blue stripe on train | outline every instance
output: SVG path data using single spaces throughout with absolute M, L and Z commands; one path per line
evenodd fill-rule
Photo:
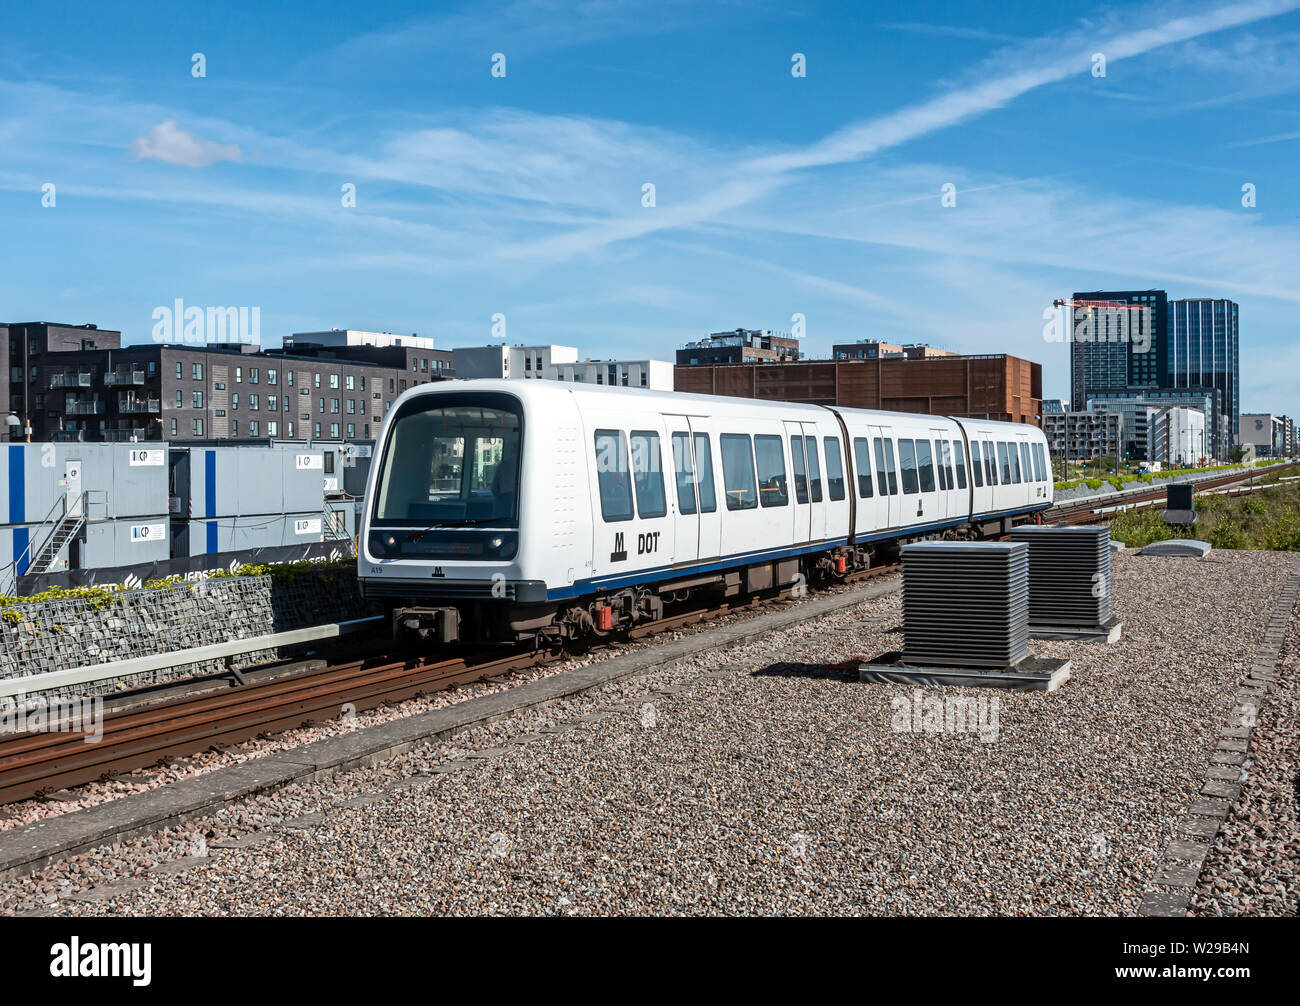
M 839 537 L 801 546 L 736 553 L 722 560 L 703 564 L 655 567 L 621 574 L 575 581 L 572 587 L 548 589 L 547 600 L 560 600 L 585 595 L 599 589 L 614 589 L 630 585 L 678 578 L 685 574 L 698 574 L 751 564 L 756 561 L 785 558 L 821 551 L 847 543 L 847 537 Z M 911 535 L 932 532 L 971 523 L 964 517 L 959 519 L 893 529 L 870 535 L 857 535 L 858 542 L 869 542 L 897 537 L 904 533 Z M 976 520 L 994 517 L 1013 517 L 1045 509 L 1051 504 L 1045 503 L 1018 510 L 993 512 L 989 514 L 976 516 Z

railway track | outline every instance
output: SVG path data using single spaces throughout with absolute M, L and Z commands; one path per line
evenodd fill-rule
M 499 657 L 499 648 L 440 659 L 381 655 L 298 671 L 264 681 L 107 713 L 102 720 L 102 739 L 88 744 L 83 732 L 29 732 L 0 738 L 0 804 L 10 803 L 259 737 L 339 718 L 344 705 L 360 711 L 465 684 L 495 678 L 565 659 L 574 652 L 514 651 Z M 609 642 L 641 639 L 730 614 L 758 610 L 794 596 L 792 587 L 774 594 L 671 614 L 620 633 Z M 848 576 L 841 583 L 856 582 L 892 573 L 898 566 L 888 565 Z M 584 650 L 599 650 L 609 643 L 599 643 Z
M 1073 506 L 1054 508 L 1044 514 L 1044 523 L 1075 525 L 1091 523 L 1111 515 L 1120 509 L 1165 499 L 1167 487 L 1161 486 L 1149 491 L 1127 495 L 1107 503 L 1105 498 Z M 1263 470 L 1231 473 L 1193 483 L 1196 492 L 1231 487 L 1286 470 L 1296 468 L 1297 464 L 1283 464 Z
M 252 739 L 338 718 L 345 704 L 360 711 L 460 685 L 501 677 L 572 656 L 571 652 L 514 651 L 499 657 L 499 649 L 434 660 L 414 655 L 381 654 L 315 667 L 216 691 L 207 691 L 140 706 L 129 704 L 104 716 L 102 740 L 88 744 L 81 732 L 23 733 L 0 738 L 0 805 Z M 793 596 L 789 589 L 736 604 L 723 604 L 676 613 L 618 634 L 613 641 L 635 640 L 746 610 L 756 610 Z M 1104 519 L 1103 506 L 1129 506 L 1164 498 L 1164 487 L 1099 506 L 1096 502 L 1058 509 L 1043 515 L 1046 523 L 1081 524 Z M 1197 482 L 1197 490 L 1218 489 L 1249 481 L 1254 475 L 1248 471 Z M 894 563 L 849 576 L 839 582 L 851 583 L 887 574 L 899 568 Z

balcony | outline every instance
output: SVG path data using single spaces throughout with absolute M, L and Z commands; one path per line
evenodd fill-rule
M 160 399 L 137 399 L 125 397 L 120 397 L 118 403 L 118 411 L 125 414 L 136 414 L 161 413 Z
M 52 374 L 50 378 L 50 388 L 91 388 L 92 375 L 88 372 L 65 372 Z
M 64 412 L 67 415 L 99 415 L 104 413 L 104 403 L 100 401 L 85 401 L 83 402 L 68 402 L 65 407 Z
M 104 383 L 108 386 L 140 386 L 145 383 L 146 375 L 144 371 L 133 370 L 129 372 L 121 371 L 105 372 L 104 377 Z
M 148 438 L 148 429 L 140 427 L 117 429 L 107 429 L 103 431 L 104 439 L 110 442 L 120 442 L 143 441 Z
M 85 431 L 71 430 L 57 430 L 51 432 L 50 436 L 52 441 L 57 442 L 79 442 L 83 440 L 85 436 Z

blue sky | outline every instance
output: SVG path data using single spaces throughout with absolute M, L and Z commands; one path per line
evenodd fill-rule
M 923 341 L 967 352 L 1010 352 L 1043 362 L 1046 396 L 1067 394 L 1067 348 L 1044 340 L 1044 308 L 1076 289 L 1165 287 L 1172 296 L 1231 297 L 1241 305 L 1243 409 L 1300 414 L 1300 0 L 1106 6 L 1042 3 L 557 3 L 510 1 L 466 4 L 339 3 L 10 6 L 0 44 L 0 216 L 7 252 L 0 276 L 0 319 L 93 322 L 146 342 L 159 304 L 260 306 L 264 344 L 296 330 L 351 327 L 433 335 L 442 348 L 490 342 L 492 315 L 505 314 L 509 342 L 564 342 L 591 356 L 670 356 L 687 339 L 738 326 L 786 330 L 802 314 L 808 354 L 823 357 L 837 340 Z M 805 54 L 806 77 L 791 76 L 793 53 Z M 191 75 L 193 53 L 205 55 L 206 77 Z M 342 206 L 341 186 L 356 186 L 356 207 Z M 493 53 L 505 54 L 505 77 L 491 75 Z M 941 205 L 943 185 L 956 186 L 956 206 Z M 1256 206 L 1242 206 L 1242 185 L 1255 186 Z M 1106 55 L 1105 77 L 1093 75 L 1093 53 Z M 55 206 L 42 206 L 44 184 L 55 184 Z M 655 185 L 655 206 L 643 206 L 644 183 Z

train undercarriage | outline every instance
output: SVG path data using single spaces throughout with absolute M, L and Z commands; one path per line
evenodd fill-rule
M 900 547 L 908 541 L 939 538 L 974 539 L 997 537 L 1008 532 L 1012 522 L 1007 518 L 981 524 L 960 526 L 937 534 L 834 547 L 825 551 L 660 582 L 599 592 L 570 601 L 542 601 L 527 603 L 507 598 L 457 600 L 454 605 L 392 604 L 389 609 L 394 638 L 415 637 L 423 641 L 442 643 L 498 643 L 531 645 L 540 649 L 557 648 L 569 642 L 612 636 L 643 623 L 663 619 L 666 608 L 689 603 L 720 602 L 735 598 L 759 596 L 789 588 L 824 588 L 851 575 L 896 561 Z

